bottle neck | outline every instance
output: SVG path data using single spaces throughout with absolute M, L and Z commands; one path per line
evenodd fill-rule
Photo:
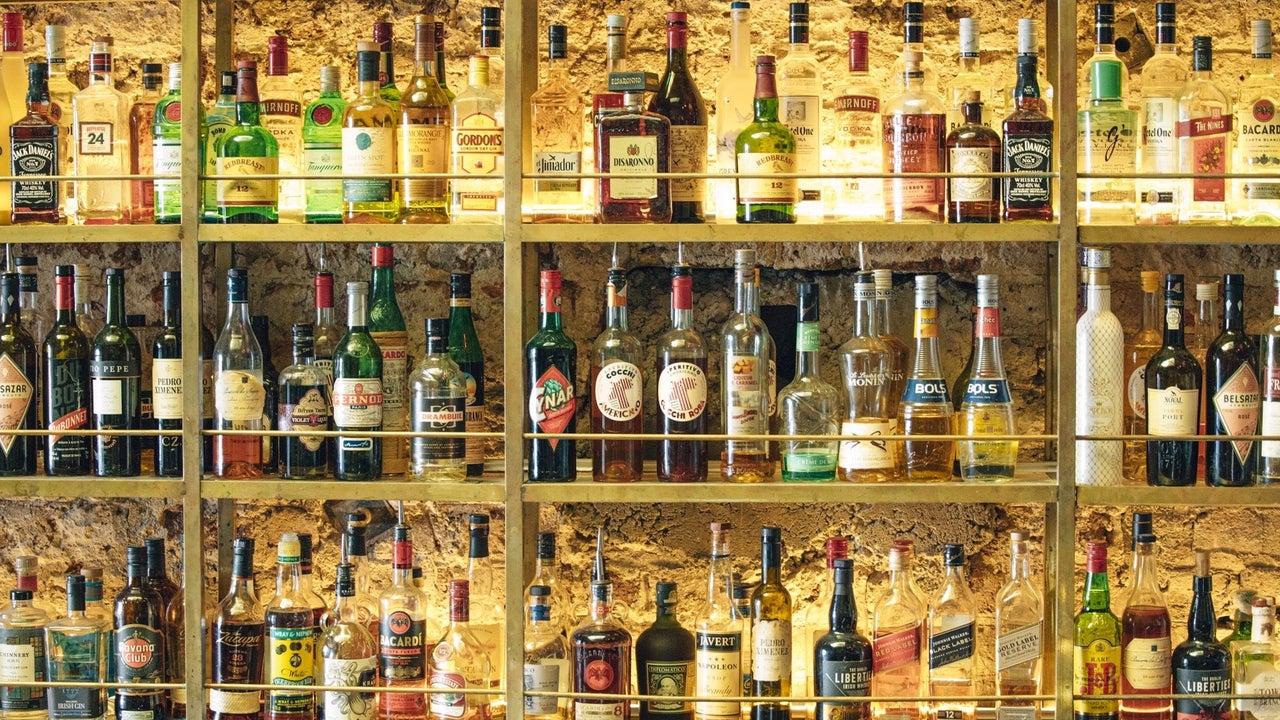
M 623 331 L 627 331 L 627 308 L 625 304 L 620 305 L 606 304 L 605 323 L 607 329 Z
M 1029 558 L 1023 553 L 1016 552 L 1012 554 L 1010 576 L 1012 581 L 1024 581 L 1029 580 L 1030 576 Z
M 1110 301 L 1111 295 L 1109 284 L 1104 281 L 1102 284 L 1092 282 L 1086 286 L 1086 306 L 1090 311 L 1101 312 L 1108 312 L 1112 309 Z
M 732 561 L 727 544 L 723 546 L 713 546 L 709 568 L 708 599 L 710 603 L 714 605 L 723 602 L 726 607 L 732 606 L 733 569 Z
M 864 338 L 874 337 L 878 334 L 877 327 L 877 315 L 876 302 L 872 299 L 860 299 L 855 301 L 854 330 L 854 336 Z
M 591 583 L 590 617 L 596 622 L 602 622 L 610 618 L 612 609 L 613 595 L 613 588 L 611 582 Z
M 730 67 L 741 71 L 750 69 L 752 63 L 751 58 L 751 37 L 749 9 L 736 9 L 731 11 L 730 54 Z
M 1165 311 L 1165 320 L 1163 338 L 1163 344 L 1168 347 L 1180 348 L 1185 347 L 1184 325 L 1182 315 L 1184 310 L 1180 304 L 1174 304 L 1166 300 Z
M 746 271 L 739 270 L 736 274 L 735 312 L 742 314 L 754 314 L 755 308 L 755 297 L 756 289 L 754 281 L 754 272 L 748 268 Z
M 1004 377 L 1000 344 L 1000 326 L 999 309 L 995 307 L 979 307 L 974 323 L 975 339 L 974 377 Z
M 777 584 L 780 582 L 780 563 L 781 559 L 780 555 L 781 549 L 779 544 L 771 542 L 763 544 L 761 565 L 762 573 L 762 583 Z
M 111 276 L 107 278 L 106 307 L 106 324 L 120 326 L 125 325 L 125 318 L 123 294 L 123 280 L 118 276 Z
M 1110 596 L 1108 576 L 1105 571 L 1100 572 L 1090 572 L 1087 576 L 1082 609 L 1088 611 L 1108 611 L 1110 606 Z
M 560 302 L 561 294 L 561 286 L 557 283 L 553 285 L 544 284 L 540 291 L 540 328 L 545 331 L 560 331 L 562 326 Z
M 829 609 L 829 627 L 832 632 L 852 633 L 856 631 L 857 617 L 856 604 L 852 593 L 852 589 L 849 585 L 836 583 Z
M 1142 329 L 1145 331 L 1155 331 L 1159 326 L 1159 319 L 1160 299 L 1157 291 L 1144 292 L 1142 316 Z
M 820 378 L 819 363 L 820 339 L 821 334 L 818 321 L 815 316 L 811 322 L 802 322 L 797 324 L 796 344 L 797 349 L 796 362 L 796 378 Z
M 288 594 L 296 595 L 302 592 L 302 579 L 301 566 L 299 562 L 278 562 L 277 595 L 282 596 Z
M 1241 297 L 1229 293 L 1224 296 L 1223 321 L 1225 330 L 1235 333 L 1244 333 L 1243 304 Z
M 1216 642 L 1216 618 L 1213 605 L 1212 594 L 1212 579 L 1208 576 L 1196 576 L 1193 581 L 1194 590 L 1188 622 L 1188 635 L 1191 640 L 1208 643 Z
M 912 376 L 919 378 L 932 378 L 941 377 L 941 373 L 938 350 L 938 343 L 936 335 L 936 307 L 921 307 L 917 306 L 915 313 L 915 355 Z
M 1133 563 L 1134 587 L 1134 592 L 1149 591 L 1159 592 L 1154 544 L 1149 542 L 1140 542 L 1135 544 Z

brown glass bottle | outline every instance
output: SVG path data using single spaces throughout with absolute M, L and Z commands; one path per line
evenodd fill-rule
M 1054 121 L 1043 112 L 1037 77 L 1037 57 L 1033 54 L 1024 54 L 1017 57 L 1017 81 L 1014 98 L 1014 111 L 1003 121 L 1002 160 L 1004 171 L 1046 173 L 1053 169 Z M 1052 180 L 1047 177 L 1012 177 L 1003 179 L 1003 221 L 1053 221 Z
M 122 683 L 160 683 L 165 681 L 165 645 L 163 631 L 163 606 L 158 594 L 146 586 L 146 548 L 138 546 L 127 547 L 127 570 L 126 585 L 115 598 L 113 615 L 114 625 L 115 681 Z M 137 720 L 165 720 L 164 692 L 158 689 L 128 688 L 118 688 L 115 700 L 116 717 L 125 717 Z
M 219 605 L 209 625 L 210 679 L 213 683 L 258 683 L 263 676 L 263 613 L 253 587 L 253 557 L 255 542 L 252 538 L 236 537 L 233 544 L 233 563 L 230 589 Z M 209 689 L 207 720 L 261 720 L 260 692 L 256 690 L 238 691 L 223 689 Z
M 573 662 L 572 691 L 576 693 L 625 694 L 629 691 L 631 673 L 632 637 L 611 615 L 613 600 L 613 586 L 605 566 L 603 555 L 604 529 L 600 528 L 598 536 L 597 550 L 592 576 L 590 603 L 590 617 L 571 636 Z M 574 699 L 574 720 L 586 720 L 611 714 L 617 720 L 630 720 L 630 704 L 626 699 L 608 698 L 595 699 L 588 695 Z
M 635 434 L 642 432 L 643 371 L 644 353 L 641 343 L 627 328 L 627 284 L 624 270 L 616 267 L 610 269 L 605 287 L 605 328 L 593 344 L 590 382 L 592 401 L 590 408 L 592 433 Z M 642 441 L 630 438 L 592 440 L 592 475 L 595 482 L 632 482 L 640 480 L 642 469 Z
M 961 106 L 964 123 L 949 134 L 946 141 L 947 171 L 951 173 L 975 173 L 1000 172 L 1002 166 L 1000 138 L 996 132 L 982 124 L 983 105 L 976 91 Z M 968 177 L 951 177 L 947 184 L 947 221 L 951 223 L 998 223 L 1000 219 L 1000 180 L 996 178 Z
M 60 164 L 66 160 L 59 156 L 65 144 L 60 142 L 58 125 L 48 119 L 50 111 L 50 98 L 48 88 L 48 64 L 34 61 L 28 67 L 27 113 L 8 128 L 13 151 L 9 169 L 12 175 L 58 175 Z M 61 223 L 63 219 L 59 211 L 59 183 L 51 181 L 20 181 L 12 184 L 12 206 L 11 221 L 14 225 L 25 223 Z
M 601 171 L 611 175 L 599 180 L 598 198 L 600 222 L 605 223 L 666 223 L 672 220 L 671 180 L 652 178 L 625 178 L 629 174 L 669 173 L 671 161 L 671 123 L 666 117 L 643 109 L 643 92 L 626 92 L 624 96 L 623 109 L 605 116 L 597 125 L 595 145 Z

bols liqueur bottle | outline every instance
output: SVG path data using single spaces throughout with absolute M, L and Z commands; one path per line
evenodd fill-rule
M 899 408 L 898 421 L 905 435 L 922 434 L 947 434 L 951 432 L 954 411 L 941 370 L 938 352 L 937 325 L 937 277 L 932 275 L 917 275 L 916 282 L 915 335 L 916 343 L 915 361 Z M 950 480 L 955 449 L 953 442 L 946 440 L 908 440 L 905 444 L 905 467 L 907 480 L 919 482 L 945 482 Z

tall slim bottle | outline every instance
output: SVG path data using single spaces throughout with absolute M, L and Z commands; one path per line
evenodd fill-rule
M 706 599 L 695 623 L 695 695 L 708 698 L 735 697 L 742 693 L 743 651 L 743 621 L 735 612 L 731 591 L 734 574 L 729 540 L 730 522 L 717 522 L 710 525 L 711 551 Z M 741 713 L 740 703 L 709 700 L 694 703 L 694 713 L 696 720 L 737 720 Z
M 165 271 L 162 276 L 162 328 L 152 342 L 152 372 L 151 383 L 153 415 L 159 430 L 181 430 L 183 425 L 183 389 L 181 311 L 181 288 L 180 273 L 176 271 Z M 156 439 L 155 467 L 156 475 L 162 477 L 178 477 L 182 476 L 183 450 L 182 435 L 158 435 Z
M 381 376 L 383 400 L 381 429 L 389 431 L 403 431 L 408 429 L 407 397 L 406 389 L 408 370 L 406 326 L 396 297 L 394 270 L 395 261 L 392 246 L 387 243 L 376 243 L 372 252 L 372 280 L 368 306 L 368 331 L 381 352 Z M 406 472 L 408 461 L 407 442 L 405 438 L 383 438 L 382 443 L 382 473 L 393 476 L 402 475 Z
M 250 327 L 257 340 L 263 356 L 263 376 L 264 396 L 262 430 L 278 430 L 278 373 L 272 358 L 272 348 L 269 336 L 269 318 L 265 315 L 250 315 Z M 279 438 L 264 436 L 262 440 L 262 455 L 263 473 L 267 475 L 277 474 L 279 467 Z
M 896 423 L 899 406 L 905 390 L 908 371 L 909 347 L 892 329 L 893 270 L 883 268 L 872 270 L 875 286 L 875 331 L 890 349 L 891 359 L 888 371 L 889 379 L 888 415 Z
M 435 43 L 434 17 L 430 15 L 416 15 L 414 23 L 415 40 L 414 71 L 400 102 L 397 144 L 398 171 L 402 173 L 449 173 L 449 145 L 451 134 L 451 118 L 449 98 L 436 80 L 435 71 L 436 50 Z M 445 223 L 449 221 L 449 180 L 418 180 L 402 179 L 400 183 L 400 221 L 404 223 Z
M 254 590 L 253 555 L 256 541 L 247 537 L 236 537 L 233 542 L 233 560 L 230 587 L 208 622 L 209 676 L 213 683 L 258 683 L 263 677 L 264 655 L 264 617 L 262 607 Z M 261 690 L 210 689 L 208 697 L 208 720 L 260 720 Z
M 789 6 L 789 44 L 787 54 L 777 61 L 777 76 L 779 111 L 780 120 L 788 127 L 796 141 L 796 172 L 813 174 L 797 181 L 797 199 L 795 213 L 799 222 L 819 222 L 823 215 L 822 178 L 818 176 L 821 169 L 821 152 L 823 148 L 823 139 L 821 118 L 823 81 L 821 67 L 811 48 L 809 33 L 810 6 L 808 2 L 791 2 Z
M 1081 611 L 1076 615 L 1073 642 L 1074 665 L 1072 689 L 1077 698 L 1074 702 L 1074 720 L 1119 720 L 1118 704 L 1116 700 L 1090 700 L 1089 695 L 1113 695 L 1119 692 L 1122 650 L 1122 622 L 1110 611 L 1110 592 L 1107 574 L 1107 546 L 1105 542 L 1092 541 L 1088 543 L 1086 581 Z
M 489 515 L 482 513 L 471 513 L 468 518 L 468 560 L 466 577 L 468 582 L 468 590 L 475 593 L 475 601 L 469 603 L 469 628 L 486 648 L 492 662 L 491 685 L 497 689 L 505 672 L 505 607 L 494 578 L 495 574 L 489 548 Z M 505 710 L 505 701 L 495 697 L 494 705 Z
M 390 105 L 394 111 L 398 111 L 402 98 L 402 94 L 397 85 L 394 58 L 393 23 L 385 21 L 378 21 L 373 24 L 372 35 L 373 41 L 377 44 L 379 55 L 378 70 L 379 96 Z
M 74 137 L 72 104 L 74 95 L 81 89 L 69 80 L 66 69 L 65 25 L 49 24 L 44 27 L 45 49 L 45 58 L 48 64 L 49 120 L 58 126 L 58 161 L 57 174 L 65 177 L 72 174 L 73 151 L 72 144 Z M 72 182 L 60 183 L 61 205 L 64 217 L 75 216 L 75 200 Z
M 1193 39 L 1193 57 L 1190 75 L 1177 98 L 1179 172 L 1190 176 L 1180 180 L 1178 220 L 1182 224 L 1222 223 L 1229 219 L 1226 197 L 1227 179 L 1198 176 L 1208 174 L 1225 174 L 1233 171 L 1232 142 L 1232 97 L 1213 78 L 1212 37 L 1196 35 Z
M 1142 318 L 1140 327 L 1132 332 L 1126 332 L 1124 355 L 1124 400 L 1125 410 L 1123 430 L 1125 434 L 1145 434 L 1146 420 L 1145 372 L 1147 363 L 1156 350 L 1160 348 L 1162 339 L 1160 312 L 1162 305 L 1160 294 L 1160 273 L 1153 270 L 1141 270 L 1140 279 L 1143 295 Z M 1124 477 L 1128 482 L 1145 482 L 1145 443 L 1138 441 L 1124 441 Z
M 1202 373 L 1200 364 L 1187 350 L 1184 343 L 1183 310 L 1184 295 L 1182 274 L 1166 274 L 1165 279 L 1165 318 L 1163 346 L 1153 355 L 1146 368 L 1147 410 L 1147 433 L 1154 436 L 1171 435 L 1195 435 L 1199 428 Z M 1196 481 L 1198 440 L 1149 440 L 1147 444 L 1147 482 L 1151 485 L 1194 485 Z
M 574 432 L 577 406 L 574 383 L 576 378 L 576 344 L 562 329 L 561 310 L 561 274 L 559 270 L 543 270 L 540 274 L 540 328 L 525 346 L 525 364 L 529 393 L 528 431 L 535 434 Z M 569 482 L 576 479 L 576 441 L 572 439 L 534 437 L 530 439 L 528 451 L 528 481 L 533 482 Z
M 90 385 L 89 367 L 90 343 L 76 323 L 73 299 L 74 265 L 57 265 L 55 269 L 55 320 L 42 345 L 42 373 L 43 427 L 50 430 L 89 429 Z M 87 475 L 91 465 L 90 437 L 85 436 L 68 436 L 50 435 L 45 438 L 45 475 Z
M 1211 695 L 1232 692 L 1231 658 L 1227 648 L 1217 638 L 1215 605 L 1212 596 L 1212 578 L 1210 571 L 1208 551 L 1195 551 L 1195 574 L 1193 580 L 1193 595 L 1187 623 L 1188 637 L 1174 649 L 1172 660 L 1174 694 Z M 1214 718 L 1231 717 L 1231 700 L 1224 698 L 1194 698 L 1177 699 L 1174 703 L 1174 720 L 1210 720 Z
M 380 594 L 379 669 L 379 684 L 384 687 L 422 686 L 426 678 L 428 637 L 437 637 L 436 633 L 428 634 L 426 615 L 426 597 L 412 582 L 413 548 L 408 525 L 398 524 L 393 529 L 391 584 Z M 420 720 L 426 716 L 426 698 L 416 693 L 381 693 L 379 697 L 378 720 Z
M 627 327 L 627 284 L 625 272 L 619 267 L 609 269 L 605 290 L 605 328 L 593 343 L 590 379 L 592 392 L 591 429 L 593 433 L 617 434 L 638 433 L 642 430 L 643 374 L 644 351 L 638 339 Z M 594 439 L 591 444 L 593 480 L 597 482 L 631 482 L 640 480 L 642 469 L 642 443 L 639 439 Z
M 472 314 L 471 273 L 453 271 L 450 275 L 450 292 L 447 342 L 449 355 L 465 376 L 466 388 L 465 428 L 467 432 L 482 432 L 486 430 L 485 411 L 485 362 Z M 483 473 L 487 440 L 483 438 L 466 438 L 465 443 L 467 477 L 480 477 Z
M 394 172 L 396 160 L 395 136 L 396 114 L 390 104 L 381 97 L 379 83 L 379 51 L 376 43 L 360 42 L 357 51 L 357 93 L 343 111 L 342 132 L 342 166 L 344 175 L 351 176 L 343 180 L 343 223 L 389 223 L 398 219 L 399 211 L 394 180 L 385 176 Z
M 1172 687 L 1170 657 L 1172 648 L 1170 620 L 1166 602 L 1160 590 L 1155 553 L 1156 536 L 1153 531 L 1151 514 L 1135 512 L 1133 516 L 1133 548 L 1132 589 L 1121 616 L 1122 637 L 1121 646 L 1121 692 L 1125 694 L 1148 695 L 1169 694 Z M 1144 718 L 1168 719 L 1172 706 L 1168 698 L 1131 698 L 1120 700 L 1119 711 L 1122 720 L 1140 720 Z
M 733 0 L 730 5 L 729 65 L 722 75 L 715 91 L 716 159 L 716 173 L 729 174 L 737 172 L 736 138 L 753 119 L 753 90 L 756 80 L 751 39 L 751 3 L 747 0 Z M 718 222 L 733 222 L 736 217 L 737 183 L 734 179 L 717 181 L 715 191 L 715 215 Z
M 792 604 L 790 595 L 781 581 L 781 530 L 776 527 L 763 527 L 761 533 L 762 546 L 761 583 L 751 594 L 752 679 L 750 695 L 757 698 L 785 698 L 791 694 L 792 644 Z M 784 720 L 791 717 L 788 703 L 774 701 L 751 702 L 750 720 Z
M 1275 136 L 1277 127 L 1274 122 L 1275 104 L 1280 101 L 1280 85 L 1277 81 L 1272 55 L 1272 22 L 1268 19 L 1256 19 L 1251 22 L 1252 58 L 1250 73 L 1241 86 L 1234 116 L 1235 151 L 1234 166 L 1236 172 L 1245 175 L 1270 173 L 1273 159 L 1280 150 L 1280 143 Z M 1233 181 L 1231 211 L 1233 224 L 1271 226 L 1280 225 L 1280 186 L 1274 181 L 1247 177 Z
M 753 250 L 740 249 L 735 251 L 734 267 L 736 291 L 734 312 L 722 327 L 721 336 L 723 350 L 721 392 L 724 432 L 728 435 L 764 435 L 768 433 L 770 410 L 768 348 L 772 343 L 765 325 L 754 311 L 755 295 L 758 291 L 755 266 L 757 253 Z M 765 482 L 774 475 L 774 462 L 768 458 L 768 442 L 764 440 L 728 440 L 725 445 L 721 461 L 721 479 L 735 482 Z
M 972 374 L 967 385 L 956 422 L 958 434 L 973 436 L 1017 433 L 1012 404 L 1000 351 L 1000 315 L 998 291 L 998 277 L 994 275 L 977 275 L 977 312 L 974 323 L 975 356 Z M 1017 456 L 1018 441 L 960 441 L 956 445 L 962 480 L 1013 480 Z
M 1122 326 L 1110 308 L 1110 250 L 1084 247 L 1084 265 L 1086 276 L 1086 310 L 1076 323 L 1076 433 L 1083 435 L 1119 435 L 1123 430 L 1123 396 L 1124 342 Z M 1076 444 L 1077 483 L 1082 484 L 1114 486 L 1123 483 L 1123 445 L 1121 441 L 1093 440 L 1078 440 Z
M 921 695 L 922 664 L 921 659 L 925 619 L 927 610 L 922 599 L 913 588 L 910 573 L 911 547 L 894 542 L 888 557 L 889 582 L 884 592 L 872 607 L 872 627 L 873 669 L 871 681 L 871 696 L 907 697 Z M 921 716 L 916 702 L 900 702 L 873 703 L 873 716 L 887 720 L 916 720 Z
M 146 551 L 144 547 L 129 546 L 126 553 L 126 584 L 114 599 L 113 614 L 115 667 L 115 681 L 121 683 L 162 683 L 166 677 L 165 641 L 163 631 L 163 606 L 159 595 L 145 585 Z M 164 691 L 150 688 L 121 688 L 117 689 L 115 697 L 116 718 L 136 718 L 140 720 L 165 720 Z
M 930 695 L 960 697 L 975 694 L 976 675 L 974 654 L 977 608 L 965 571 L 964 549 L 962 545 L 949 543 L 944 545 L 943 560 L 944 582 L 928 610 L 928 679 Z M 975 716 L 975 703 L 950 699 L 930 702 L 929 717 L 938 720 L 968 720 Z
M 950 400 L 946 382 L 942 376 L 937 333 L 937 276 L 917 274 L 915 296 L 915 359 L 898 411 L 898 422 L 905 435 L 930 434 L 949 434 L 952 430 L 954 408 Z M 906 440 L 904 449 L 906 479 L 917 482 L 949 482 L 956 444 L 947 440 Z
M 644 694 L 657 695 L 688 695 L 694 687 L 695 657 L 695 643 L 693 635 L 681 625 L 676 616 L 677 584 L 672 582 L 659 582 L 656 586 L 656 616 L 654 622 L 636 638 L 635 647 L 638 690 Z M 692 703 L 679 701 L 641 701 L 639 717 L 643 720 L 693 720 Z
M 626 699 L 608 698 L 594 699 L 591 694 L 625 694 L 630 687 L 632 639 L 630 633 L 612 617 L 613 597 L 613 585 L 604 560 L 603 548 L 605 536 L 604 527 L 599 527 L 596 553 L 592 571 L 589 616 L 571 635 L 573 661 L 572 692 L 588 694 L 574 698 L 573 709 L 573 720 L 591 720 L 595 718 L 612 717 L 618 720 L 630 720 L 630 704 Z
M 533 171 L 544 174 L 575 174 L 583 171 L 583 108 L 582 93 L 568 72 L 567 43 L 568 29 L 567 25 L 553 24 L 548 27 L 548 59 L 546 79 L 529 99 L 530 115 L 534 130 L 532 139 Z M 522 212 L 533 222 L 582 222 L 590 220 L 584 201 L 582 180 L 578 178 L 544 178 L 525 182 L 526 201 Z M 705 167 L 705 120 L 704 116 L 703 162 Z M 495 57 L 490 57 L 491 75 Z M 661 91 L 653 99 L 658 102 Z
M 839 431 L 839 395 L 836 388 L 823 380 L 819 368 L 821 337 L 818 284 L 810 282 L 797 283 L 796 371 L 794 381 L 779 392 L 777 401 L 782 432 L 789 435 L 837 435 Z M 784 482 L 822 482 L 835 480 L 838 441 L 789 440 L 782 443 L 782 478 Z
M 1172 2 L 1157 2 L 1155 6 L 1156 33 L 1154 53 L 1142 67 L 1140 85 L 1142 93 L 1140 117 L 1143 123 L 1140 162 L 1141 172 L 1156 175 L 1170 175 L 1178 172 L 1178 121 L 1177 98 L 1187 78 L 1187 63 L 1177 55 L 1176 32 L 1176 4 Z M 1137 179 L 1137 223 L 1142 224 L 1172 224 L 1177 221 L 1177 195 L 1179 180 L 1157 177 Z
M 492 716 L 491 696 L 476 694 L 462 695 L 438 691 L 454 689 L 472 690 L 494 686 L 498 674 L 491 654 L 502 646 L 495 648 L 482 641 L 471 628 L 469 609 L 469 582 L 464 579 L 453 579 L 448 582 L 449 623 L 443 635 L 435 645 L 430 658 L 430 671 L 427 686 L 437 691 L 429 696 L 429 717 L 433 720 L 485 720 Z
M 267 38 L 266 74 L 261 83 L 261 106 L 262 126 L 277 140 L 279 151 L 279 169 L 282 174 L 289 175 L 299 172 L 303 166 L 302 151 L 303 109 L 301 91 L 289 66 L 289 39 L 282 35 L 272 35 Z M 287 222 L 301 222 L 304 218 L 304 189 L 302 180 L 279 180 L 279 203 L 280 217 Z
M 1259 432 L 1260 392 L 1258 369 L 1258 352 L 1251 335 L 1245 332 L 1243 293 L 1245 282 L 1242 274 L 1226 274 L 1224 278 L 1224 328 L 1208 347 L 1204 371 L 1205 433 L 1211 435 L 1251 435 Z M 1205 482 L 1211 486 L 1239 486 L 1252 484 L 1257 456 L 1255 443 L 1247 440 L 1206 441 L 1205 448 Z
M 141 349 L 136 337 L 125 323 L 124 300 L 124 270 L 109 267 L 106 271 L 106 323 L 94 339 L 90 352 L 89 373 L 92 390 L 91 399 L 93 426 L 95 430 L 136 430 L 140 428 Z M 137 436 L 96 435 L 93 440 L 94 474 L 100 477 L 139 475 L 140 456 Z
M 669 12 L 666 16 L 667 44 L 667 63 L 658 90 L 651 99 L 648 110 L 665 116 L 671 123 L 671 173 L 701 173 L 707 170 L 707 113 L 703 98 L 688 67 L 688 33 L 687 14 L 683 12 Z M 705 221 L 704 200 L 706 193 L 706 181 L 702 179 L 673 179 L 670 184 L 673 223 L 697 223 Z
M 160 90 L 163 67 L 160 63 L 142 62 L 141 67 L 142 91 L 135 98 L 129 112 L 129 129 L 130 173 L 137 175 L 149 175 L 155 173 L 153 133 L 156 122 L 156 106 L 161 97 Z M 133 224 L 154 222 L 155 206 L 155 180 L 131 180 L 131 197 L 130 220 Z
M 1260 335 L 1259 363 L 1261 394 L 1260 433 L 1266 435 L 1280 435 L 1280 297 L 1276 297 L 1273 314 Z M 1264 441 L 1259 443 L 1258 456 L 1254 478 L 1258 485 L 1280 484 L 1280 441 Z M 1273 286 L 1277 289 L 1272 295 L 1280 295 L 1280 268 L 1273 272 Z
M 245 268 L 230 268 L 227 273 L 227 316 L 213 352 L 214 429 L 261 431 L 265 398 L 263 379 L 263 354 L 250 325 L 248 302 L 248 277 Z M 262 476 L 262 440 L 260 436 L 250 435 L 218 435 L 213 438 L 213 473 L 220 478 L 254 478 Z
M 707 347 L 703 337 L 692 326 L 692 273 L 689 265 L 680 262 L 672 267 L 671 327 L 658 340 L 657 396 L 659 428 L 664 437 L 659 446 L 656 470 L 659 481 L 676 482 L 698 482 L 707 480 L 707 442 L 700 440 L 674 438 L 670 436 L 706 434 L 708 413 Z
M 37 414 L 37 376 L 40 359 L 34 340 L 23 325 L 20 307 L 19 275 L 7 272 L 0 275 L 0 430 L 10 429 L 39 430 Z M 36 471 L 38 436 L 0 435 L 0 476 L 34 475 Z
M 201 129 L 201 155 L 202 171 L 207 175 L 217 174 L 219 157 L 217 153 L 217 144 L 236 123 L 236 98 L 238 77 L 235 71 L 222 70 L 218 73 L 219 79 L 219 89 L 215 104 L 203 115 Z M 216 180 L 201 180 L 201 221 L 211 223 L 221 222 L 217 194 L 220 182 Z
M 335 348 L 333 371 L 332 408 L 334 430 L 355 433 L 360 430 L 382 430 L 384 426 L 383 354 L 368 330 L 367 309 L 368 284 L 364 282 L 348 282 L 347 286 L 348 298 L 348 329 Z M 382 474 L 382 437 L 343 435 L 335 438 L 333 473 L 337 480 L 378 480 Z M 388 442 L 403 442 L 403 438 L 388 438 Z
M 301 547 L 297 533 L 287 532 L 282 535 L 278 546 L 276 594 L 265 608 L 266 683 L 276 687 L 266 692 L 263 708 L 263 720 L 307 720 L 315 715 L 316 698 L 311 692 L 297 689 L 314 685 L 315 644 L 317 635 L 313 612 L 302 592 Z
M 332 384 L 333 356 L 337 343 L 345 333 L 345 327 L 335 320 L 334 301 L 334 277 L 332 272 L 322 270 L 317 272 L 314 279 L 315 297 L 314 344 L 316 366 L 323 371 Z
M 1011 558 L 1010 580 L 1002 588 L 997 596 L 995 608 L 995 659 L 996 693 L 1001 696 L 1012 695 L 1036 695 L 1041 692 L 1044 624 L 1044 610 L 1042 598 L 1031 576 L 1026 533 L 1014 532 L 1010 534 Z M 1023 700 L 1001 700 L 996 707 L 996 720 L 1036 720 L 1039 715 L 1038 702 Z

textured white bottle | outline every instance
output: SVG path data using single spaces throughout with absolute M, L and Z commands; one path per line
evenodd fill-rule
M 1123 408 L 1123 328 L 1110 308 L 1110 289 L 1106 269 L 1109 257 L 1098 263 L 1088 255 L 1097 252 L 1089 248 L 1086 252 L 1089 277 L 1087 288 L 1086 312 L 1078 319 L 1076 345 L 1076 434 L 1081 435 L 1121 434 L 1122 430 Z M 1080 485 L 1121 485 L 1123 480 L 1123 443 L 1119 441 L 1092 441 L 1078 440 L 1076 444 L 1076 483 Z

